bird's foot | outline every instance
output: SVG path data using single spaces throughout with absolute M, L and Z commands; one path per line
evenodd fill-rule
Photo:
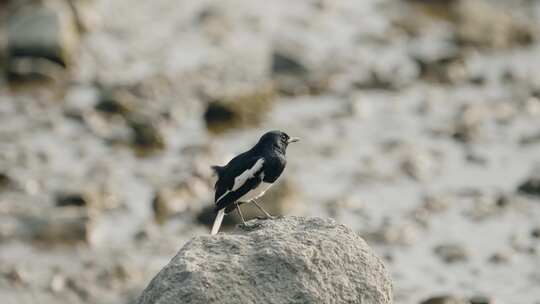
M 240 228 L 246 231 L 252 231 L 260 227 L 261 225 L 260 223 L 246 224 L 248 223 L 243 223 L 239 225 Z
M 261 216 L 255 217 L 259 220 L 274 220 L 278 218 L 277 216 L 273 216 L 270 215 L 268 216 L 263 217 Z

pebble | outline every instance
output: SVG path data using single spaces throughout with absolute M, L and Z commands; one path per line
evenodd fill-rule
M 224 96 L 213 97 L 209 97 L 203 118 L 209 131 L 216 133 L 220 133 L 233 128 L 249 127 L 257 124 L 261 121 L 272 106 L 273 102 L 274 89 L 272 85 L 264 84 L 253 88 L 244 89 L 238 88 L 238 91 L 233 90 L 229 93 L 224 93 Z
M 64 275 L 60 274 L 55 274 L 52 278 L 50 284 L 50 290 L 54 293 L 59 293 L 63 291 L 65 289 L 66 285 L 66 278 Z
M 420 302 L 420 304 L 470 304 L 465 300 L 459 297 L 454 296 L 450 295 L 442 295 L 440 296 L 436 296 L 432 297 Z
M 510 262 L 512 254 L 510 251 L 500 251 L 495 253 L 489 257 L 489 262 L 493 263 L 494 264 L 506 264 Z
M 481 295 L 477 295 L 470 298 L 469 301 L 470 304 L 494 304 L 495 302 L 492 298 L 485 296 Z
M 521 193 L 533 196 L 540 196 L 540 178 L 535 176 L 527 179 L 522 183 L 518 186 L 517 191 Z
M 469 253 L 463 245 L 450 243 L 446 244 L 439 245 L 434 248 L 434 253 L 443 261 L 450 264 L 459 262 L 463 262 L 467 261 L 469 257 Z

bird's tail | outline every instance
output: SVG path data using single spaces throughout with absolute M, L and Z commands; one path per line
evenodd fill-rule
M 220 227 L 225 214 L 225 209 L 220 209 L 214 221 L 213 226 L 211 231 L 211 235 L 214 235 L 218 233 Z

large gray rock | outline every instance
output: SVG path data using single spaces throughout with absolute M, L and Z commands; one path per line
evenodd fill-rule
M 196 237 L 186 244 L 166 267 L 162 269 L 146 288 L 139 300 L 139 304 L 159 303 L 163 304 L 184 303 L 365 303 L 392 303 L 392 287 L 389 275 L 381 259 L 377 257 L 361 237 L 348 228 L 329 219 L 293 217 L 286 217 L 273 220 L 255 220 L 248 222 L 259 227 L 250 230 L 236 229 L 231 233 Z

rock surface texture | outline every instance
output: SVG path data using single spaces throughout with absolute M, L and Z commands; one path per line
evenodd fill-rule
M 237 229 L 230 233 L 213 236 L 208 235 L 196 237 L 186 244 L 172 260 L 157 275 L 146 288 L 139 300 L 140 304 L 160 303 L 164 304 L 183 303 L 372 303 L 392 303 L 392 284 L 387 270 L 381 259 L 377 257 L 361 237 L 348 228 L 329 219 L 293 217 L 286 217 L 273 220 L 252 220 L 249 224 L 258 226 L 249 230 Z

